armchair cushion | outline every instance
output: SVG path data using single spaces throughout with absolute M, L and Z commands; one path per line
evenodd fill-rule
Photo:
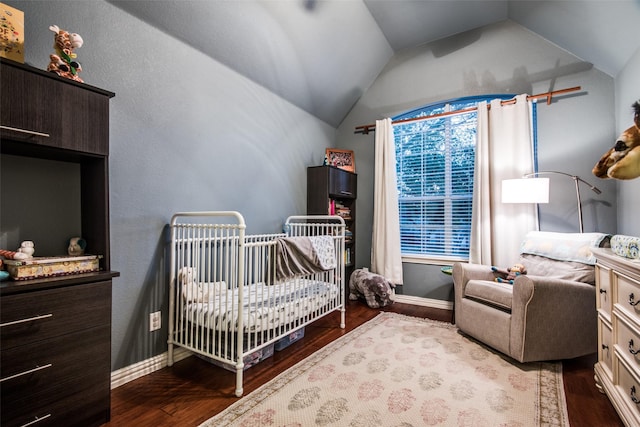
M 513 286 L 508 283 L 501 283 L 493 281 L 477 280 L 470 280 L 465 288 L 464 297 L 471 298 L 504 310 L 511 310 L 513 295 Z
M 548 278 L 559 279 L 587 283 L 595 285 L 595 269 L 592 265 L 571 261 L 561 261 L 552 259 L 539 255 L 525 254 L 521 254 L 520 261 L 527 269 L 527 274 L 531 276 L 542 276 Z

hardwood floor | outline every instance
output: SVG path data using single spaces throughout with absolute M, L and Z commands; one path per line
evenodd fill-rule
M 169 368 L 165 368 L 112 390 L 112 406 L 111 421 L 103 427 L 123 426 L 152 427 L 165 426 L 197 426 L 239 399 L 234 396 L 235 374 L 210 364 L 196 357 L 190 357 Z M 380 310 L 368 308 L 363 302 L 347 302 L 347 327 L 343 329 L 338 328 L 339 314 L 335 313 L 306 327 L 304 338 L 245 372 L 244 393 L 247 394 L 315 351 L 377 315 Z M 593 366 L 596 360 L 594 355 L 563 362 L 563 375 L 570 423 L 572 427 L 619 427 L 623 426 L 613 407 L 605 395 L 600 393 L 595 386 L 593 375 Z M 453 319 L 450 311 L 396 303 L 383 310 L 449 322 Z

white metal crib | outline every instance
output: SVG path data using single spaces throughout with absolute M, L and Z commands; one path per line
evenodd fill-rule
M 243 393 L 244 358 L 320 318 L 334 311 L 340 311 L 340 327 L 345 328 L 345 290 L 344 250 L 345 226 L 342 218 L 335 216 L 291 216 L 286 221 L 283 234 L 245 235 L 246 225 L 241 213 L 230 211 L 215 212 L 192 212 L 176 213 L 171 219 L 171 233 L 168 362 L 172 366 L 174 346 L 178 346 L 220 362 L 234 365 L 236 370 L 236 394 L 239 398 Z M 332 243 L 335 260 L 331 267 L 282 280 L 276 273 L 277 247 L 284 238 L 313 237 Z

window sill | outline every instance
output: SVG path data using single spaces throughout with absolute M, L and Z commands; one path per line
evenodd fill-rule
M 451 265 L 456 262 L 468 262 L 468 258 L 445 256 L 437 257 L 439 256 L 422 256 L 412 255 L 408 256 L 404 255 L 406 256 L 402 256 L 402 262 L 405 263 L 417 264 L 434 265 L 442 266 L 445 265 Z

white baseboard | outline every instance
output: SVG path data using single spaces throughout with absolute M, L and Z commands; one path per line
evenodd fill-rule
M 167 366 L 168 360 L 168 352 L 164 352 L 164 353 L 112 372 L 111 375 L 111 389 L 113 389 L 146 375 L 163 368 Z M 176 347 L 174 350 L 174 362 L 177 362 L 186 358 L 192 355 L 191 352 L 183 348 Z
M 395 302 L 416 305 L 423 306 L 440 309 L 453 310 L 453 302 L 420 297 L 398 294 L 394 294 Z

